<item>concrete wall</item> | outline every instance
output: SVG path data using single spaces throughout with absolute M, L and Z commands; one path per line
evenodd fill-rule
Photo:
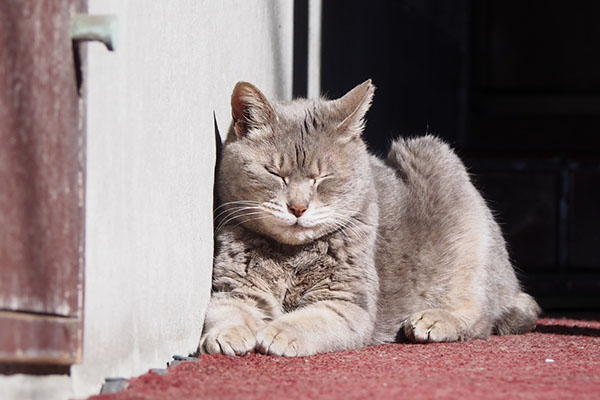
M 293 1 L 243 0 L 200 1 L 90 0 L 89 14 L 117 14 L 119 21 L 119 41 L 116 53 L 110 53 L 100 44 L 89 44 L 87 130 L 87 209 L 84 349 L 83 364 L 71 367 L 71 377 L 32 377 L 16 376 L 0 379 L 0 386 L 13 387 L 14 398 L 62 398 L 72 395 L 80 397 L 98 393 L 105 376 L 137 376 L 154 367 L 163 367 L 173 354 L 186 354 L 196 349 L 209 296 L 212 250 L 212 194 L 214 157 L 213 116 L 215 110 L 222 132 L 226 132 L 230 121 L 229 98 L 234 85 L 239 79 L 253 82 L 269 97 L 284 99 L 291 98 Z
M 72 368 L 75 394 L 94 393 L 105 376 L 130 376 L 145 372 L 149 367 L 162 367 L 172 355 L 192 352 L 197 345 L 209 294 L 212 259 L 212 198 L 214 147 L 212 110 L 216 111 L 223 132 L 230 122 L 229 97 L 236 80 L 247 80 L 255 83 L 269 95 L 281 98 L 291 97 L 292 2 L 252 1 L 149 1 L 91 0 L 89 13 L 116 13 L 119 18 L 120 38 L 118 51 L 112 55 L 97 45 L 89 50 L 87 226 L 84 363 Z

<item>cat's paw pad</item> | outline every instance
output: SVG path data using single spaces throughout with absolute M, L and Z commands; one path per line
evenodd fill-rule
M 256 344 L 256 350 L 261 353 L 266 354 L 290 357 L 298 356 L 299 354 L 298 347 L 299 339 L 297 334 L 291 325 L 277 321 L 273 321 L 257 331 Z
M 201 340 L 200 349 L 201 353 L 216 354 L 220 353 L 232 356 L 242 356 L 253 350 L 256 345 L 256 339 L 254 334 L 247 326 L 235 326 L 222 328 L 215 327 L 208 331 Z
M 459 333 L 460 323 L 456 317 L 446 310 L 436 309 L 412 314 L 403 324 L 404 333 L 409 340 L 419 343 L 436 342 L 448 342 L 461 340 Z

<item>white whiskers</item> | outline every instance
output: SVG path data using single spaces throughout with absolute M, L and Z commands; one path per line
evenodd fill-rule
M 274 200 L 263 202 L 243 200 L 224 203 L 215 208 L 215 236 L 226 226 L 234 227 L 256 221 L 262 221 L 269 218 L 273 218 L 282 222 L 284 227 L 277 226 L 276 231 L 286 230 L 285 225 L 293 226 L 297 219 L 291 215 L 283 204 Z M 298 224 L 307 230 L 302 234 L 313 236 L 318 232 L 329 232 L 338 231 L 347 238 L 356 238 L 367 241 L 372 233 L 372 226 L 359 219 L 361 212 L 345 209 L 334 209 L 329 206 L 322 206 L 312 210 L 307 219 L 300 219 Z M 380 238 L 379 234 L 375 231 L 375 235 Z
M 282 209 L 284 207 L 273 201 L 261 202 L 245 200 L 240 201 L 235 201 L 224 203 L 215 208 L 215 214 L 214 219 L 216 224 L 215 231 L 215 235 L 219 233 L 224 227 L 233 223 L 237 226 L 252 221 L 261 220 L 270 217 L 275 217 L 284 220 L 287 215 L 287 211 Z M 217 212 L 220 208 L 222 211 Z

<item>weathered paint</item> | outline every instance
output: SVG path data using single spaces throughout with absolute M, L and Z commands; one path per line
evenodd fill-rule
M 0 37 L 4 38 L 0 50 L 0 309 L 75 317 L 80 315 L 78 286 L 80 282 L 84 209 L 80 194 L 83 189 L 84 160 L 82 156 L 84 141 L 78 128 L 78 101 L 69 28 L 71 12 L 78 2 L 41 2 L 33 0 L 17 0 L 4 3 L 0 10 Z
M 3 3 L 0 11 L 0 103 L 0 361 L 20 364 L 37 363 L 68 365 L 81 360 L 82 328 L 84 228 L 85 139 L 79 122 L 85 117 L 78 112 L 81 100 L 77 91 L 69 26 L 72 12 L 81 9 L 83 1 L 75 0 L 57 2 L 29 0 L 17 0 Z
M 80 324 L 78 318 L 56 317 L 15 312 L 0 312 L 0 359 L 4 363 L 28 363 L 35 364 L 68 365 L 81 361 L 81 338 L 79 334 L 79 328 Z

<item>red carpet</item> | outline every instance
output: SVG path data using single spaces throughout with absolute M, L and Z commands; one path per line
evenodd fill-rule
M 535 332 L 523 335 L 493 336 L 488 339 L 469 342 L 419 345 L 413 344 L 391 344 L 338 353 L 323 354 L 304 358 L 282 358 L 253 354 L 240 358 L 202 355 L 197 362 L 186 362 L 169 368 L 167 375 L 150 373 L 131 380 L 129 388 L 117 394 L 93 396 L 94 400 L 157 399 L 397 399 L 404 398 L 471 399 L 600 399 L 600 322 L 562 319 L 541 319 Z

